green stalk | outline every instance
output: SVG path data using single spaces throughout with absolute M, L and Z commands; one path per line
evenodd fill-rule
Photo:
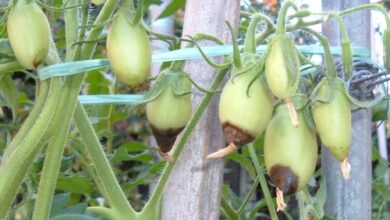
M 108 200 L 111 204 L 113 209 L 120 210 L 127 213 L 129 219 L 133 219 L 137 213 L 133 209 L 128 202 L 126 197 L 121 189 L 119 184 L 103 151 L 97 136 L 91 124 L 85 111 L 79 102 L 77 103 L 76 110 L 74 116 L 75 123 L 79 130 L 82 137 L 86 144 L 86 149 L 96 169 L 99 180 L 100 179 L 105 191 L 107 192 Z
M 382 5 L 378 4 L 365 4 L 344 10 L 340 12 L 339 13 L 340 16 L 344 16 L 358 11 L 365 10 L 377 10 L 382 13 L 385 18 L 387 28 L 389 28 L 390 26 L 390 17 L 386 10 Z
M 287 12 L 290 7 L 294 7 L 295 10 L 297 10 L 297 8 L 295 4 L 292 1 L 288 0 L 285 2 L 284 2 L 279 12 L 278 18 L 277 21 L 276 33 L 279 34 L 285 33 L 286 31 L 286 24 Z
M 315 15 L 326 15 L 337 20 L 341 31 L 342 36 L 341 43 L 342 56 L 343 64 L 343 68 L 345 76 L 348 80 L 352 75 L 352 65 L 353 65 L 351 41 L 349 40 L 347 29 L 344 22 L 341 17 L 341 16 L 335 13 L 312 13 Z
M 245 38 L 244 51 L 247 52 L 252 53 L 256 53 L 256 44 L 255 40 L 256 36 L 256 28 L 258 24 L 261 20 L 260 16 L 258 14 L 254 14 L 248 26 Z
M 163 191 L 165 187 L 169 177 L 176 163 L 179 156 L 183 150 L 187 141 L 195 127 L 200 120 L 203 113 L 206 109 L 212 98 L 214 94 L 208 93 L 204 97 L 200 103 L 199 106 L 191 119 L 183 131 L 180 139 L 177 144 L 176 149 L 173 155 L 173 161 L 167 164 L 149 200 L 146 204 L 144 208 L 141 213 L 145 212 L 145 210 L 152 209 L 158 205 L 163 195 Z M 209 90 L 214 91 L 218 88 L 228 70 L 229 69 L 221 69 L 217 74 L 211 84 Z
M 236 68 L 240 68 L 242 65 L 241 59 L 240 56 L 240 51 L 238 46 L 236 34 L 235 36 L 233 29 L 230 24 L 231 23 L 226 22 L 227 25 L 229 29 L 230 33 L 232 37 L 233 55 L 233 61 L 234 65 Z
M 335 18 L 338 22 L 342 35 L 341 44 L 342 56 L 344 73 L 346 79 L 350 78 L 352 75 L 353 62 L 352 55 L 352 51 L 351 42 L 348 36 L 347 29 L 344 22 L 340 16 L 334 13 L 330 13 L 330 16 Z
M 228 202 L 226 200 L 223 196 L 221 199 L 221 206 L 224 212 L 225 216 L 228 220 L 239 220 L 241 219 L 240 215 L 238 215 Z
M 307 28 L 302 28 L 302 30 L 307 32 L 313 35 L 317 38 L 318 38 L 322 45 L 324 49 L 324 54 L 326 62 L 327 68 L 327 72 L 328 76 L 332 78 L 336 78 L 337 77 L 337 73 L 336 68 L 333 61 L 333 57 L 331 53 L 328 41 L 323 35 L 311 29 Z
M 38 152 L 40 148 L 38 144 L 47 130 L 47 129 L 57 109 L 58 99 L 62 87 L 61 80 L 56 77 L 51 79 L 50 91 L 49 92 L 48 99 L 39 117 L 30 131 L 25 137 L 18 148 L 10 155 L 8 162 L 0 167 L 0 174 L 3 178 L 0 178 L 0 197 L 2 198 L 0 202 L 0 218 L 5 216 L 8 208 L 16 194 L 17 190 L 20 185 L 27 170 L 35 156 Z M 66 102 L 71 106 L 75 106 L 77 101 L 78 93 L 84 77 L 84 74 L 73 76 L 68 78 L 65 87 L 69 86 L 70 92 L 70 96 L 66 99 L 61 101 Z M 102 21 L 109 19 L 114 9 L 115 9 L 116 1 L 112 0 L 107 0 L 98 17 L 95 23 L 102 23 Z M 87 59 L 91 57 L 97 43 L 90 43 L 83 48 L 81 55 Z M 96 38 L 101 33 L 102 27 L 92 29 L 88 37 L 91 39 Z M 64 122 L 72 118 L 62 118 Z
M 115 112 L 116 106 L 112 104 L 113 105 L 109 105 L 108 116 L 106 128 L 108 132 L 113 133 L 114 119 Z M 107 138 L 107 143 L 106 150 L 108 154 L 111 154 L 113 151 L 113 136 L 111 135 L 110 134 Z M 112 92 L 110 93 L 115 94 L 117 93 L 118 81 L 115 79 L 114 79 L 112 91 Z
M 274 203 L 266 181 L 264 169 L 261 165 L 257 157 L 256 151 L 255 150 L 253 144 L 248 144 L 248 147 L 250 155 L 259 179 L 260 181 L 260 186 L 264 195 L 267 205 L 268 210 L 270 214 L 271 219 L 274 220 L 278 220 L 278 218 L 277 214 L 275 210 Z
M 72 60 L 73 55 L 74 57 L 75 52 L 74 47 L 72 47 L 73 44 L 76 40 L 76 38 L 78 30 L 78 19 L 77 8 L 72 8 L 74 9 L 69 9 L 64 11 L 65 29 L 66 49 L 66 55 L 65 60 L 68 61 Z M 66 2 L 71 5 L 75 5 L 78 4 L 78 0 L 67 0 L 69 1 L 64 1 L 63 5 Z
M 60 95 L 61 87 L 61 80 L 58 76 L 51 79 L 49 94 L 45 105 L 31 129 L 22 140 L 19 145 L 9 156 L 7 162 L 0 167 L 0 209 L 0 219 L 5 216 L 12 202 L 16 195 L 18 189 L 28 169 L 31 165 L 36 155 L 39 151 L 41 147 L 39 143 L 42 139 L 50 124 L 57 109 L 58 98 Z
M 0 64 L 0 73 L 11 72 L 13 72 L 19 70 L 23 70 L 24 68 L 16 61 L 13 61 L 9 62 Z
M 36 99 L 34 106 L 30 112 L 29 115 L 25 121 L 24 121 L 22 126 L 12 141 L 7 147 L 4 152 L 2 157 L 2 161 L 1 165 L 3 165 L 8 159 L 8 158 L 13 151 L 18 147 L 27 134 L 31 129 L 42 110 L 47 98 L 50 83 L 47 79 L 47 81 L 42 81 L 39 85 L 39 93 Z
M 255 53 L 257 44 L 264 40 L 270 30 L 274 30 L 275 28 L 272 22 L 269 17 L 260 13 L 256 13 L 258 14 L 253 15 L 252 19 L 248 27 L 245 39 L 245 44 L 244 51 L 249 52 Z M 257 37 L 256 36 L 256 28 L 258 24 L 261 21 L 265 21 L 267 26 L 265 30 Z
M 57 132 L 51 140 L 47 149 L 46 156 L 39 184 L 35 205 L 33 216 L 32 220 L 48 219 L 50 212 L 53 198 L 56 186 L 58 176 L 60 168 L 62 157 L 64 150 L 70 123 L 61 124 Z

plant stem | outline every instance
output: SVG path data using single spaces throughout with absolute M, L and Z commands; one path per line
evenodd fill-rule
M 287 12 L 290 7 L 294 7 L 295 10 L 297 10 L 297 8 L 295 4 L 291 1 L 289 0 L 285 2 L 284 2 L 279 12 L 279 13 L 277 21 L 276 33 L 279 34 L 285 33 L 286 29 L 285 26 L 287 14 Z
M 260 186 L 264 195 L 270 215 L 272 220 L 278 219 L 278 217 L 276 213 L 273 200 L 266 181 L 264 169 L 261 165 L 257 157 L 253 144 L 248 144 L 248 147 L 252 161 L 255 167 L 258 177 L 260 181 Z
M 377 10 L 381 12 L 385 18 L 387 28 L 389 28 L 390 26 L 390 17 L 386 10 L 382 5 L 378 4 L 365 4 L 344 10 L 340 12 L 339 13 L 340 16 L 344 16 L 358 11 L 365 10 Z
M 108 200 L 112 207 L 123 212 L 128 212 L 129 217 L 127 218 L 132 219 L 131 216 L 135 216 L 137 214 L 132 207 L 131 207 L 118 182 L 105 155 L 103 150 L 85 111 L 81 104 L 77 102 L 76 110 L 74 116 L 75 123 L 79 130 L 82 137 L 86 144 L 86 150 L 96 169 L 99 180 L 100 179 L 105 191 L 107 192 Z
M 167 164 L 151 196 L 149 201 L 146 204 L 143 211 L 151 207 L 155 207 L 161 200 L 163 195 L 163 191 L 168 180 L 169 176 L 173 169 L 175 165 L 180 154 L 184 148 L 187 141 L 195 127 L 200 120 L 203 113 L 206 109 L 212 98 L 214 94 L 208 93 L 204 97 L 200 103 L 198 108 L 194 114 L 192 118 L 188 123 L 184 130 L 180 139 L 178 142 L 176 149 L 173 155 L 173 161 Z M 228 70 L 229 69 L 221 69 L 217 74 L 211 84 L 209 90 L 214 91 L 218 88 Z
M 36 155 L 39 151 L 41 147 L 40 143 L 45 133 L 49 127 L 57 108 L 58 98 L 60 95 L 61 87 L 61 81 L 59 77 L 56 77 L 51 79 L 50 87 L 46 104 L 45 105 L 31 129 L 22 140 L 19 145 L 9 156 L 7 162 L 2 164 L 0 167 L 0 210 L 0 219 L 6 215 L 8 209 L 16 195 L 18 189 L 28 169 L 31 165 Z
M 67 136 L 67 131 L 69 126 L 69 122 L 60 126 L 57 132 L 50 142 L 48 147 L 40 180 L 35 205 L 33 216 L 32 220 L 48 219 L 50 212 L 58 175 L 61 163 L 63 153 Z
M 22 126 L 12 141 L 5 150 L 2 157 L 1 165 L 5 163 L 10 155 L 20 144 L 31 129 L 42 110 L 48 95 L 49 87 L 50 83 L 47 79 L 47 81 L 42 81 L 39 86 L 39 94 L 36 99 L 35 104 L 26 120 L 24 121 Z
M 302 28 L 302 30 L 307 32 L 313 35 L 318 38 L 322 45 L 324 49 L 324 53 L 327 67 L 327 72 L 329 77 L 335 78 L 337 77 L 337 73 L 336 68 L 333 61 L 333 57 L 331 53 L 328 41 L 323 35 L 309 28 Z
M 226 200 L 223 196 L 221 199 L 221 206 L 224 211 L 226 216 L 225 217 L 229 220 L 238 220 L 242 219 L 240 217 L 231 206 Z
M 25 69 L 18 63 L 20 62 L 14 61 L 10 62 L 0 64 L 0 73 L 11 72 L 13 72 L 17 70 L 21 70 Z

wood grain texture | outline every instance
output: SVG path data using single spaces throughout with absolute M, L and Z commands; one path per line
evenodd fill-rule
M 223 183 L 223 159 L 209 161 L 205 159 L 208 154 L 215 151 L 225 146 L 218 116 L 218 106 L 219 94 L 215 96 L 202 118 L 182 153 L 171 175 L 164 193 L 162 212 L 162 219 L 167 220 L 214 220 L 219 219 L 220 197 L 220 190 Z M 239 0 L 187 0 L 185 11 L 185 18 L 183 36 L 188 35 L 192 35 L 199 32 L 207 33 L 221 38 L 226 42 L 230 42 L 231 38 L 228 30 L 225 21 L 229 21 L 233 26 L 237 27 L 239 15 Z M 207 88 L 216 73 L 216 69 L 210 68 L 203 60 L 187 62 L 185 69 L 193 78 L 197 82 L 202 86 Z M 203 95 L 196 90 L 193 90 L 193 112 L 195 111 Z
M 327 200 L 325 206 L 325 210 L 328 215 L 335 216 L 337 220 L 344 220 L 348 219 L 359 220 L 367 220 L 371 219 L 371 180 L 372 176 L 371 165 L 371 109 L 355 110 L 352 115 L 352 144 L 349 159 L 351 166 L 351 177 L 349 181 L 345 182 L 342 177 L 340 169 L 340 163 L 333 158 L 327 149 L 323 147 L 322 164 L 323 173 L 326 177 L 327 189 Z M 370 48 L 370 14 L 366 11 L 344 17 L 348 32 L 350 38 L 353 46 L 362 46 Z M 350 8 L 357 5 L 369 3 L 369 0 L 342 1 L 334 0 L 322 0 L 324 11 L 336 11 L 341 9 Z M 340 46 L 340 32 L 337 22 L 326 22 L 323 27 L 323 32 L 329 39 L 331 45 Z

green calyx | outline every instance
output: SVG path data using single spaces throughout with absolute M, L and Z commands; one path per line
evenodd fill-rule
M 344 92 L 344 87 L 341 81 L 337 80 L 330 80 L 325 78 L 318 89 L 318 99 L 313 106 L 313 117 L 317 130 L 322 142 L 330 151 L 335 158 L 341 162 L 346 158 L 347 158 L 349 153 L 352 137 L 351 110 L 349 101 Z
M 299 191 L 308 183 L 314 172 L 317 160 L 317 153 L 318 149 L 315 132 L 309 128 L 304 119 L 303 111 L 297 111 L 300 123 L 299 127 L 295 127 L 291 124 L 288 110 L 285 105 L 280 105 L 277 109 L 275 115 L 269 123 L 265 132 L 264 149 L 265 162 L 267 170 L 270 175 L 273 182 L 284 194 L 291 194 Z
M 191 97 L 191 82 L 184 72 L 180 71 L 172 71 L 169 69 L 161 73 L 157 82 L 156 82 L 153 100 L 152 100 L 146 104 L 146 112 L 149 123 L 153 126 L 159 129 L 164 130 L 182 128 L 186 125 L 190 118 L 192 110 Z
M 277 34 L 272 40 L 269 45 L 268 53 L 265 62 L 265 70 L 267 82 L 273 94 L 279 98 L 284 99 L 292 96 L 296 91 L 298 87 L 300 78 L 300 63 L 298 54 L 295 47 L 294 43 L 290 37 L 286 34 Z
M 7 30 L 10 43 L 13 51 L 18 61 L 24 68 L 31 69 L 36 69 L 42 62 L 47 55 L 49 50 L 51 33 L 50 32 L 50 27 L 47 19 L 41 8 L 37 4 L 35 1 L 18 0 L 12 7 L 8 16 L 7 23 Z
M 241 145 L 250 142 L 264 131 L 266 126 L 272 115 L 273 104 L 272 95 L 265 85 L 260 75 L 259 68 L 255 67 L 245 73 L 236 74 L 248 66 L 254 65 L 256 61 L 254 53 L 241 56 L 243 57 L 243 66 L 240 68 L 233 68 L 232 75 L 228 82 L 225 85 L 222 92 L 219 104 L 219 116 L 228 142 L 232 142 Z M 238 134 L 237 132 L 241 133 L 240 137 L 235 137 L 234 134 Z M 236 132 L 229 133 L 232 129 L 236 130 Z M 241 140 L 243 136 L 245 140 Z
M 108 55 L 113 71 L 119 80 L 128 85 L 133 87 L 144 83 L 149 75 L 149 72 L 151 64 L 151 58 L 152 58 L 150 41 L 148 36 L 141 25 L 134 25 L 130 20 L 128 10 L 120 10 L 116 16 L 108 33 L 107 38 L 107 47 Z

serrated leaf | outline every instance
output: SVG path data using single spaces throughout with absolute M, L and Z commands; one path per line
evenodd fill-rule
M 172 15 L 178 10 L 184 7 L 186 3 L 186 0 L 173 0 L 175 1 L 171 1 L 162 12 L 158 17 L 156 20 Z
M 16 87 L 11 77 L 11 74 L 2 74 L 4 75 L 0 75 L 0 102 L 11 109 L 14 120 L 16 117 L 16 113 L 18 108 L 19 102 L 19 95 Z

